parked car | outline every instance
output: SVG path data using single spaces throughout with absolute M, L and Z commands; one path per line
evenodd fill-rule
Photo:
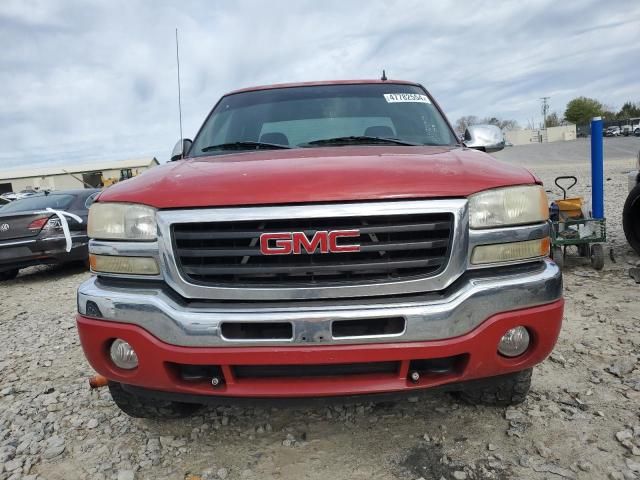
M 88 257 L 87 219 L 89 207 L 99 192 L 98 188 L 80 190 L 58 191 L 39 193 L 17 200 L 0 207 L 0 280 L 7 280 L 15 278 L 21 268 L 41 264 L 55 264 L 81 260 L 86 261 Z M 70 238 L 72 243 L 70 252 L 66 251 L 67 239 L 63 230 L 62 221 L 59 216 L 46 208 L 70 213 L 82 219 L 82 224 L 71 217 L 65 217 L 68 223 Z
M 400 81 L 362 80 L 248 88 L 225 95 L 212 110 L 194 141 L 180 140 L 172 152 L 173 161 L 106 189 L 91 207 L 89 222 L 91 277 L 79 287 L 77 326 L 85 356 L 107 384 L 114 402 L 133 417 L 176 417 L 189 414 L 205 402 L 234 404 L 244 399 L 412 394 L 436 386 L 457 392 L 469 402 L 508 405 L 523 402 L 530 387 L 532 367 L 548 357 L 559 335 L 563 315 L 562 272 L 549 257 L 548 202 L 541 182 L 525 168 L 500 162 L 487 154 L 504 148 L 503 133 L 494 125 L 469 126 L 461 143 L 436 102 L 421 84 Z
M 624 205 L 622 217 L 623 223 L 623 229 L 628 242 L 635 251 L 640 255 L 640 152 L 638 153 L 637 170 L 629 172 L 628 179 L 629 193 Z
M 621 134 L 621 130 L 619 126 L 612 126 L 607 128 L 606 128 L 603 133 L 604 137 L 609 137 L 620 136 Z
M 0 194 L 0 198 L 7 201 L 13 201 L 19 199 L 24 198 L 35 195 L 40 192 L 30 189 L 26 189 L 19 192 L 8 192 L 1 195 Z

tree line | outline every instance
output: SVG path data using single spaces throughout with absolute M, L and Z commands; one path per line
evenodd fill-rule
M 582 96 L 572 99 L 567 105 L 563 116 L 554 111 L 546 116 L 545 126 L 549 128 L 563 125 L 567 123 L 572 123 L 578 125 L 588 124 L 593 117 L 601 116 L 606 120 L 625 120 L 629 118 L 640 117 L 640 102 L 626 101 L 618 112 L 612 107 L 605 105 L 595 99 Z M 482 124 L 490 124 L 498 126 L 503 130 L 515 130 L 520 128 L 516 120 L 502 119 L 495 117 L 488 117 L 482 118 L 472 115 L 460 117 L 456 122 L 455 125 L 457 131 L 464 132 L 467 127 L 471 125 Z
M 579 125 L 586 124 L 594 117 L 600 116 L 607 120 L 624 120 L 636 117 L 640 117 L 640 102 L 636 103 L 629 101 L 625 102 L 620 110 L 616 112 L 612 107 L 603 104 L 595 99 L 584 97 L 578 97 L 568 102 L 564 115 L 566 120 Z

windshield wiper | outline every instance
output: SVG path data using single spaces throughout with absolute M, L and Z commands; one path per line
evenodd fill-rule
M 214 150 L 231 150 L 262 149 L 289 149 L 293 147 L 285 145 L 261 142 L 249 141 L 238 141 L 236 142 L 224 143 L 220 144 L 212 145 L 205 147 L 201 149 L 202 152 L 206 152 Z
M 371 144 L 388 144 L 412 146 L 419 146 L 421 144 L 404 141 L 398 139 L 392 138 L 369 136 L 347 136 L 343 137 L 339 137 L 316 140 L 301 144 L 298 146 L 305 147 L 309 146 L 332 145 L 343 145 L 364 144 L 362 145 Z

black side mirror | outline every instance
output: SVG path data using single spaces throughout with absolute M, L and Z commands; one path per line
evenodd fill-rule
M 170 160 L 173 161 L 181 159 L 187 154 L 191 147 L 193 143 L 191 139 L 182 139 L 177 142 L 173 149 Z

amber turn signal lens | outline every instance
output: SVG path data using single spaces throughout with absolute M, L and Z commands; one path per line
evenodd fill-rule
M 151 257 L 137 257 L 119 256 L 101 255 L 89 254 L 91 270 L 97 273 L 128 274 L 131 275 L 159 275 L 159 268 L 155 259 Z
M 541 239 L 507 243 L 476 246 L 473 251 L 471 259 L 471 264 L 485 264 L 525 260 L 548 256 L 550 249 L 550 241 L 549 236 Z

